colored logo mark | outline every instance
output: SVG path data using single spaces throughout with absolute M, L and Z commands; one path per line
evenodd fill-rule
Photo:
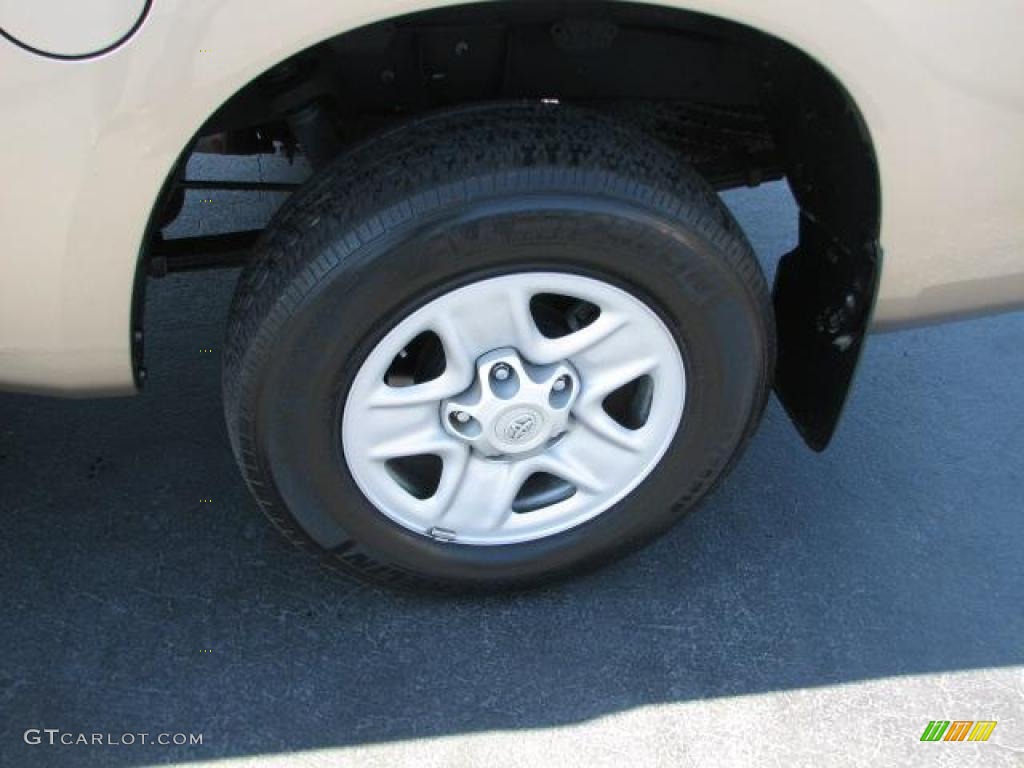
M 919 741 L 987 741 L 998 722 L 996 721 L 929 721 Z

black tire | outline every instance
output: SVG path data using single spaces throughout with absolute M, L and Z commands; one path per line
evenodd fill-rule
M 532 585 L 605 563 L 660 535 L 701 499 L 735 460 L 760 419 L 772 379 L 775 354 L 774 325 L 766 282 L 747 240 L 714 192 L 673 152 L 649 138 L 599 116 L 563 107 L 528 104 L 480 105 L 412 120 L 346 152 L 293 196 L 267 229 L 240 279 L 230 315 L 223 376 L 226 417 L 232 445 L 248 486 L 271 521 L 293 542 L 321 553 L 332 566 L 371 581 L 448 590 L 488 590 Z M 347 471 L 338 439 L 339 410 L 362 359 L 393 323 L 433 297 L 480 278 L 530 268 L 575 272 L 609 281 L 642 298 L 661 317 L 679 344 L 687 370 L 687 398 L 683 419 L 661 463 L 627 497 L 587 523 L 547 538 L 512 545 L 475 547 L 437 541 L 397 525 L 369 504 Z

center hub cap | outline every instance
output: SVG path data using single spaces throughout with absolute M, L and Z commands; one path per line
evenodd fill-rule
M 515 349 L 508 348 L 491 351 L 477 360 L 474 383 L 463 393 L 442 403 L 441 420 L 446 430 L 484 455 L 495 458 L 511 458 L 531 453 L 543 447 L 568 429 L 570 409 L 579 392 L 580 386 L 579 376 L 570 364 L 564 362 L 543 366 L 528 364 Z
M 505 412 L 496 420 L 495 435 L 497 441 L 513 448 L 534 440 L 541 432 L 544 426 L 545 419 L 539 411 L 529 407 L 518 407 Z

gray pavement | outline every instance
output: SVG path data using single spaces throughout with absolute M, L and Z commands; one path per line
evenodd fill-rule
M 152 283 L 148 311 L 149 385 L 139 398 L 102 401 L 64 401 L 0 395 L 0 766 L 293 765 L 689 766 L 1024 765 L 1024 521 L 1020 514 L 1024 469 L 1024 314 L 871 338 L 838 438 L 823 456 L 806 450 L 774 400 L 744 460 L 711 498 L 654 547 L 589 577 L 518 596 L 448 599 L 390 593 L 332 575 L 279 539 L 250 500 L 234 466 L 221 416 L 219 362 L 223 322 L 236 274 L 214 273 Z M 727 195 L 768 265 L 794 240 L 795 209 L 783 185 Z M 202 746 L 57 746 L 24 744 L 23 732 L 31 727 L 90 733 L 202 733 Z M 269 213 L 276 197 L 249 211 L 234 194 L 202 207 L 191 201 L 177 232 L 219 230 Z M 932 719 L 998 720 L 988 743 L 919 743 L 924 726 Z M 214 158 L 193 170 L 218 172 Z

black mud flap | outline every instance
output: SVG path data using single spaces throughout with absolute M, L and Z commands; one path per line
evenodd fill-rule
M 801 214 L 799 246 L 781 259 L 776 276 L 773 294 L 779 342 L 775 390 L 785 409 L 809 447 L 816 451 L 823 451 L 831 440 L 847 397 L 871 318 L 881 265 L 881 254 L 877 242 L 864 246 L 866 253 L 852 253 L 831 238 L 809 217 Z

